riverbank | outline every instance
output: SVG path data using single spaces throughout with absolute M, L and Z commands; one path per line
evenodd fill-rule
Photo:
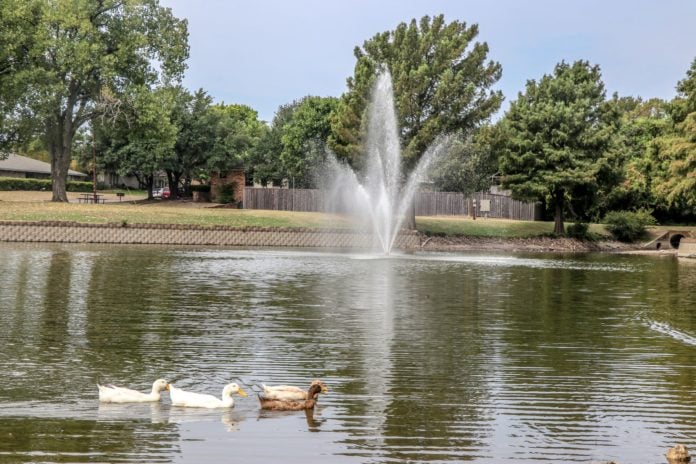
M 668 256 L 676 255 L 676 250 L 671 249 L 661 250 L 645 249 L 643 243 L 624 243 L 612 240 L 584 241 L 570 238 L 536 237 L 490 237 L 458 236 L 438 237 L 426 237 L 422 240 L 420 249 L 424 251 L 454 252 L 459 251 L 494 251 L 517 252 L 596 252 L 664 255 Z

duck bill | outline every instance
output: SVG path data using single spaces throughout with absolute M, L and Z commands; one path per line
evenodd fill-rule
M 239 395 L 243 397 L 247 397 L 248 396 L 246 392 L 245 392 L 240 388 L 238 392 Z
M 169 384 L 167 384 L 165 388 L 166 391 L 170 391 L 171 385 Z

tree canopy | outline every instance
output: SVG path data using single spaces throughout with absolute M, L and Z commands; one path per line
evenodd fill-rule
M 10 95 L 23 97 L 4 102 L 1 108 L 3 128 L 25 126 L 42 133 L 51 156 L 54 201 L 68 201 L 65 189 L 68 168 L 72 157 L 73 138 L 80 127 L 108 110 L 117 111 L 122 97 L 133 87 L 153 85 L 158 79 L 174 81 L 182 77 L 188 52 L 186 21 L 175 18 L 169 9 L 160 6 L 158 0 L 27 0 L 27 6 L 15 13 L 16 0 L 3 0 L 0 5 L 2 19 L 13 17 L 18 34 L 2 34 L 4 53 L 1 66 L 16 70 L 3 77 L 2 88 L 11 90 Z
M 485 42 L 473 42 L 478 34 L 478 26 L 456 21 L 446 22 L 443 15 L 433 17 L 425 16 L 421 19 L 399 24 L 395 30 L 380 33 L 363 43 L 362 48 L 356 47 L 354 53 L 357 60 L 353 76 L 347 80 L 348 91 L 342 96 L 332 120 L 332 133 L 329 139 L 331 149 L 355 166 L 360 166 L 367 108 L 370 94 L 376 74 L 385 64 L 391 72 L 401 135 L 402 151 L 406 166 L 413 166 L 438 136 L 442 134 L 475 127 L 485 121 L 499 108 L 503 98 L 502 93 L 491 89 L 501 76 L 501 64 L 487 60 L 488 47 Z
M 677 88 L 679 95 L 670 106 L 670 111 L 673 125 L 669 131 L 664 135 L 655 139 L 652 154 L 657 166 L 654 190 L 655 194 L 665 205 L 689 210 L 690 214 L 696 214 L 696 58 L 692 63 L 686 77 L 678 83 Z
M 504 147 L 500 159 L 500 169 L 504 186 L 510 188 L 514 197 L 530 200 L 548 200 L 555 206 L 555 233 L 564 234 L 564 214 L 570 201 L 576 196 L 585 194 L 595 186 L 603 164 L 600 160 L 609 144 L 611 132 L 603 114 L 605 93 L 599 67 L 584 61 L 578 61 L 572 64 L 562 62 L 556 65 L 553 75 L 544 75 L 539 81 L 531 80 L 527 82 L 526 88 L 511 105 L 502 122 L 505 135 Z

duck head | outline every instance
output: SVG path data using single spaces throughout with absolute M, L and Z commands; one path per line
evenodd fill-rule
M 167 380 L 163 379 L 158 379 L 153 383 L 152 390 L 154 392 L 159 392 L 170 389 L 169 388 L 169 384 Z
M 235 383 L 231 383 L 227 385 L 226 385 L 223 390 L 222 395 L 223 398 L 230 397 L 234 394 L 236 393 L 243 397 L 245 397 L 248 395 Z

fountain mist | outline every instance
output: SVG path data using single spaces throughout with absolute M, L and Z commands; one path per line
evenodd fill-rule
M 359 218 L 362 225 L 370 224 L 383 252 L 388 255 L 391 251 L 413 199 L 418 185 L 433 160 L 446 150 L 447 139 L 439 140 L 426 151 L 415 168 L 405 180 L 402 171 L 400 141 L 390 73 L 385 69 L 379 73 L 373 91 L 368 116 L 365 171 L 361 178 L 347 166 L 338 162 L 333 155 L 328 157 L 329 173 L 323 180 L 330 182 L 329 209 L 349 211 Z

